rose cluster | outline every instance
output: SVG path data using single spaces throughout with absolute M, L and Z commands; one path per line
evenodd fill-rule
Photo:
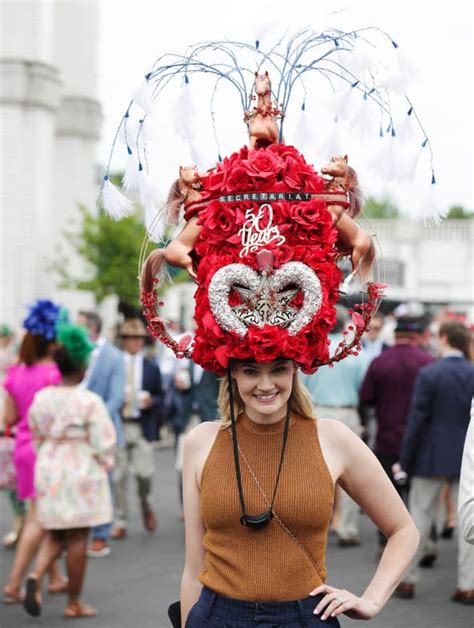
M 242 254 L 242 232 L 249 209 L 255 216 L 262 205 L 252 201 L 222 202 L 214 197 L 199 214 L 200 235 L 194 249 L 200 258 L 195 312 L 196 328 L 193 359 L 208 370 L 223 374 L 230 358 L 253 359 L 260 362 L 269 361 L 282 356 L 296 361 L 305 372 L 312 372 L 314 363 L 328 359 L 328 334 L 335 322 L 335 311 L 341 274 L 336 264 L 335 242 L 337 234 L 325 202 L 319 199 L 304 201 L 284 200 L 270 201 L 272 216 L 267 208 L 260 222 L 262 228 L 271 224 L 284 239 L 277 237 Z M 314 270 L 320 282 L 322 291 L 322 304 L 312 321 L 297 334 L 291 335 L 285 328 L 268 325 L 261 327 L 250 325 L 244 338 L 235 333 L 223 331 L 214 318 L 209 304 L 208 293 L 209 285 L 217 269 L 232 263 L 242 263 L 258 270 L 256 254 L 264 248 L 273 252 L 273 265 L 275 269 L 290 261 L 302 262 Z M 323 181 L 293 146 L 271 145 L 251 152 L 245 147 L 220 163 L 215 171 L 204 180 L 205 191 L 211 195 L 259 192 L 323 192 Z M 301 294 L 297 294 L 292 306 L 301 306 Z

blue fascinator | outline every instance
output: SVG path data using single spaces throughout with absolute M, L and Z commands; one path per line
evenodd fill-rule
M 23 322 L 23 327 L 29 331 L 32 335 L 40 335 L 49 340 L 54 340 L 56 336 L 59 322 L 66 322 L 68 318 L 67 312 L 60 305 L 45 299 L 39 299 L 33 305 L 29 306 L 29 314 Z

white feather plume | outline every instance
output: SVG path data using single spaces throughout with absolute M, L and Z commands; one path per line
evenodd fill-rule
M 197 109 L 193 99 L 197 87 L 191 88 L 190 83 L 185 82 L 180 89 L 180 93 L 176 102 L 175 121 L 177 134 L 182 137 L 188 146 L 192 163 L 202 167 L 207 161 L 200 147 L 198 130 L 199 121 Z
M 104 209 L 107 214 L 116 221 L 127 216 L 133 212 L 133 203 L 107 178 L 104 182 L 102 190 L 102 197 Z
M 418 67 L 412 58 L 408 58 L 402 50 L 398 47 L 395 52 L 396 58 L 395 62 L 398 68 L 398 70 L 405 78 L 407 83 L 411 83 L 417 77 L 419 73 L 419 69 Z
M 351 52 L 349 56 L 345 57 L 347 64 L 354 75 L 364 77 L 366 72 L 372 71 L 380 65 L 380 59 L 376 49 L 367 44 L 358 43 L 360 44 Z
M 371 169 L 379 176 L 389 181 L 396 179 L 394 174 L 396 169 L 396 164 L 399 157 L 399 148 L 400 144 L 397 138 L 389 134 L 388 134 L 383 137 L 378 138 L 375 144 L 375 148 L 369 161 Z
M 378 88 L 391 90 L 397 93 L 403 94 L 407 91 L 408 81 L 406 77 L 402 72 L 397 63 L 392 67 L 384 70 L 377 75 L 376 82 Z
M 143 111 L 149 115 L 153 115 L 153 86 L 146 81 L 139 86 L 135 90 L 132 97 L 134 101 L 139 104 Z
M 145 209 L 145 224 L 148 235 L 151 240 L 158 243 L 162 241 L 164 233 L 164 223 L 159 209 L 155 206 L 146 206 Z
M 356 89 L 351 86 L 343 85 L 345 86 L 334 92 L 333 99 L 333 105 L 332 105 L 335 116 L 339 119 L 343 119 L 347 117 L 349 109 L 349 105 Z
M 414 220 L 418 221 L 431 222 L 436 224 L 440 223 L 442 219 L 446 217 L 448 211 L 447 207 L 443 207 L 438 194 L 437 184 L 426 184 L 425 188 L 419 197 L 419 201 L 415 204 L 411 213 Z
M 133 196 L 139 195 L 140 189 L 140 178 L 139 163 L 136 154 L 131 154 L 128 159 L 127 164 L 122 181 L 122 188 L 126 194 Z
M 159 195 L 155 186 L 151 181 L 144 169 L 139 172 L 139 192 L 140 200 L 144 208 L 145 216 L 145 226 L 151 240 L 158 242 L 162 239 L 164 231 L 166 216 L 159 199 Z
M 378 130 L 377 112 L 370 99 L 360 93 L 358 99 L 353 99 L 350 114 L 350 123 L 352 132 L 360 141 L 364 143 L 377 136 Z
M 136 148 L 138 136 L 138 132 L 140 127 L 138 119 L 131 116 L 125 118 L 121 127 L 119 137 L 123 144 L 132 148 Z
M 153 116 L 149 117 L 148 115 L 143 122 L 142 126 L 141 135 L 143 143 L 147 145 L 155 145 L 158 143 L 160 135 L 160 129 L 158 128 L 157 119 Z
M 396 174 L 399 182 L 409 182 L 414 180 L 418 162 L 422 149 L 418 147 L 401 145 L 400 158 L 396 166 Z
M 397 136 L 403 144 L 407 144 L 412 142 L 415 136 L 415 132 L 419 134 L 419 128 L 416 126 L 413 114 L 410 115 L 406 114 L 395 123 L 394 124 L 396 130 Z

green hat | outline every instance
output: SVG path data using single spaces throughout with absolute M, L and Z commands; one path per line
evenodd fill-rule
M 6 324 L 1 324 L 0 327 L 0 337 L 8 337 L 13 336 L 13 330 Z
M 87 366 L 90 354 L 96 346 L 88 338 L 86 330 L 81 326 L 70 323 L 63 323 L 59 325 L 57 337 L 57 342 L 63 345 L 72 363 L 79 368 Z

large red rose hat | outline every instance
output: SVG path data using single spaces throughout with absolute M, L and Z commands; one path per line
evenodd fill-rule
M 142 298 L 151 333 L 173 348 L 178 356 L 191 358 L 205 369 L 220 374 L 224 373 L 231 359 L 246 359 L 265 362 L 281 357 L 294 360 L 305 373 L 314 372 L 318 366 L 330 363 L 358 350 L 358 342 L 376 306 L 379 289 L 372 284 L 371 297 L 367 303 L 357 306 L 361 313 L 353 310 L 354 332 L 348 341 L 341 344 L 334 356 L 329 356 L 328 335 L 335 322 L 335 304 L 339 299 L 342 274 L 336 263 L 340 254 L 337 246 L 338 234 L 333 215 L 328 208 L 332 201 L 349 205 L 349 197 L 329 190 L 327 183 L 294 147 L 281 144 L 269 144 L 251 149 L 245 147 L 222 161 L 206 176 L 201 178 L 198 197 L 187 206 L 186 217 L 188 221 L 195 219 L 198 233 L 192 250 L 198 287 L 195 296 L 195 335 L 178 343 L 167 334 L 164 322 L 156 315 L 155 289 L 143 289 Z
M 339 297 L 338 290 L 342 274 L 336 264 L 336 233 L 331 215 L 322 199 L 299 200 L 313 193 L 324 193 L 324 181 L 293 147 L 282 145 L 271 145 L 249 151 L 246 147 L 234 154 L 204 180 L 204 190 L 221 192 L 220 197 L 211 200 L 199 214 L 198 223 L 202 227 L 194 249 L 200 259 L 198 267 L 195 317 L 196 327 L 192 358 L 206 369 L 222 373 L 231 358 L 253 359 L 259 362 L 270 361 L 282 356 L 293 359 L 307 372 L 313 370 L 313 364 L 328 361 L 327 335 L 335 321 L 335 304 Z
M 404 72 L 398 44 L 377 26 L 345 32 L 336 28 L 318 32 L 307 29 L 269 44 L 228 41 L 198 43 L 181 55 L 167 54 L 158 59 L 126 109 L 112 148 L 122 138 L 129 160 L 122 182 L 123 194 L 109 180 L 111 157 L 101 192 L 105 211 L 117 219 L 133 210 L 132 195 L 144 206 L 148 237 L 159 244 L 142 266 L 141 297 L 150 332 L 173 349 L 178 357 L 190 357 L 205 368 L 222 374 L 231 359 L 254 359 L 261 362 L 282 356 L 293 359 L 306 373 L 358 352 L 359 342 L 377 305 L 384 285 L 373 282 L 375 253 L 372 239 L 356 220 L 363 207 L 356 172 L 349 166 L 347 155 L 337 155 L 318 173 L 291 143 L 324 153 L 303 130 L 321 121 L 319 115 L 307 112 L 323 90 L 329 90 L 334 107 L 328 114 L 336 134 L 342 129 L 358 132 L 358 147 L 373 139 L 378 142 L 377 158 L 373 160 L 377 173 L 398 181 L 412 180 L 421 151 L 429 152 L 429 183 L 431 190 L 436 182 L 430 143 L 409 96 L 400 92 Z M 176 126 L 198 165 L 181 167 L 164 206 L 157 201 L 155 185 L 163 173 L 152 169 L 150 146 L 156 109 L 172 86 L 178 87 L 180 95 L 174 109 Z M 162 288 L 166 263 L 186 269 L 196 282 L 195 335 L 175 341 L 161 315 L 157 287 Z M 357 283 L 363 299 L 351 309 L 352 323 L 334 354 L 329 356 L 327 336 L 335 321 L 335 306 L 340 294 Z M 221 133 L 235 137 L 228 87 L 239 97 L 250 145 L 221 159 Z M 200 102 L 209 95 L 209 127 L 204 139 L 197 140 L 203 118 L 193 119 L 193 94 Z M 291 137 L 284 123 L 296 102 L 300 119 Z M 345 257 L 352 270 L 344 280 L 337 264 Z M 211 161 L 202 152 L 213 140 L 217 150 Z M 183 229 L 170 242 L 167 238 L 182 218 Z M 168 144 L 153 153 L 168 154 Z M 266 67 L 270 68 L 275 82 L 271 83 Z

